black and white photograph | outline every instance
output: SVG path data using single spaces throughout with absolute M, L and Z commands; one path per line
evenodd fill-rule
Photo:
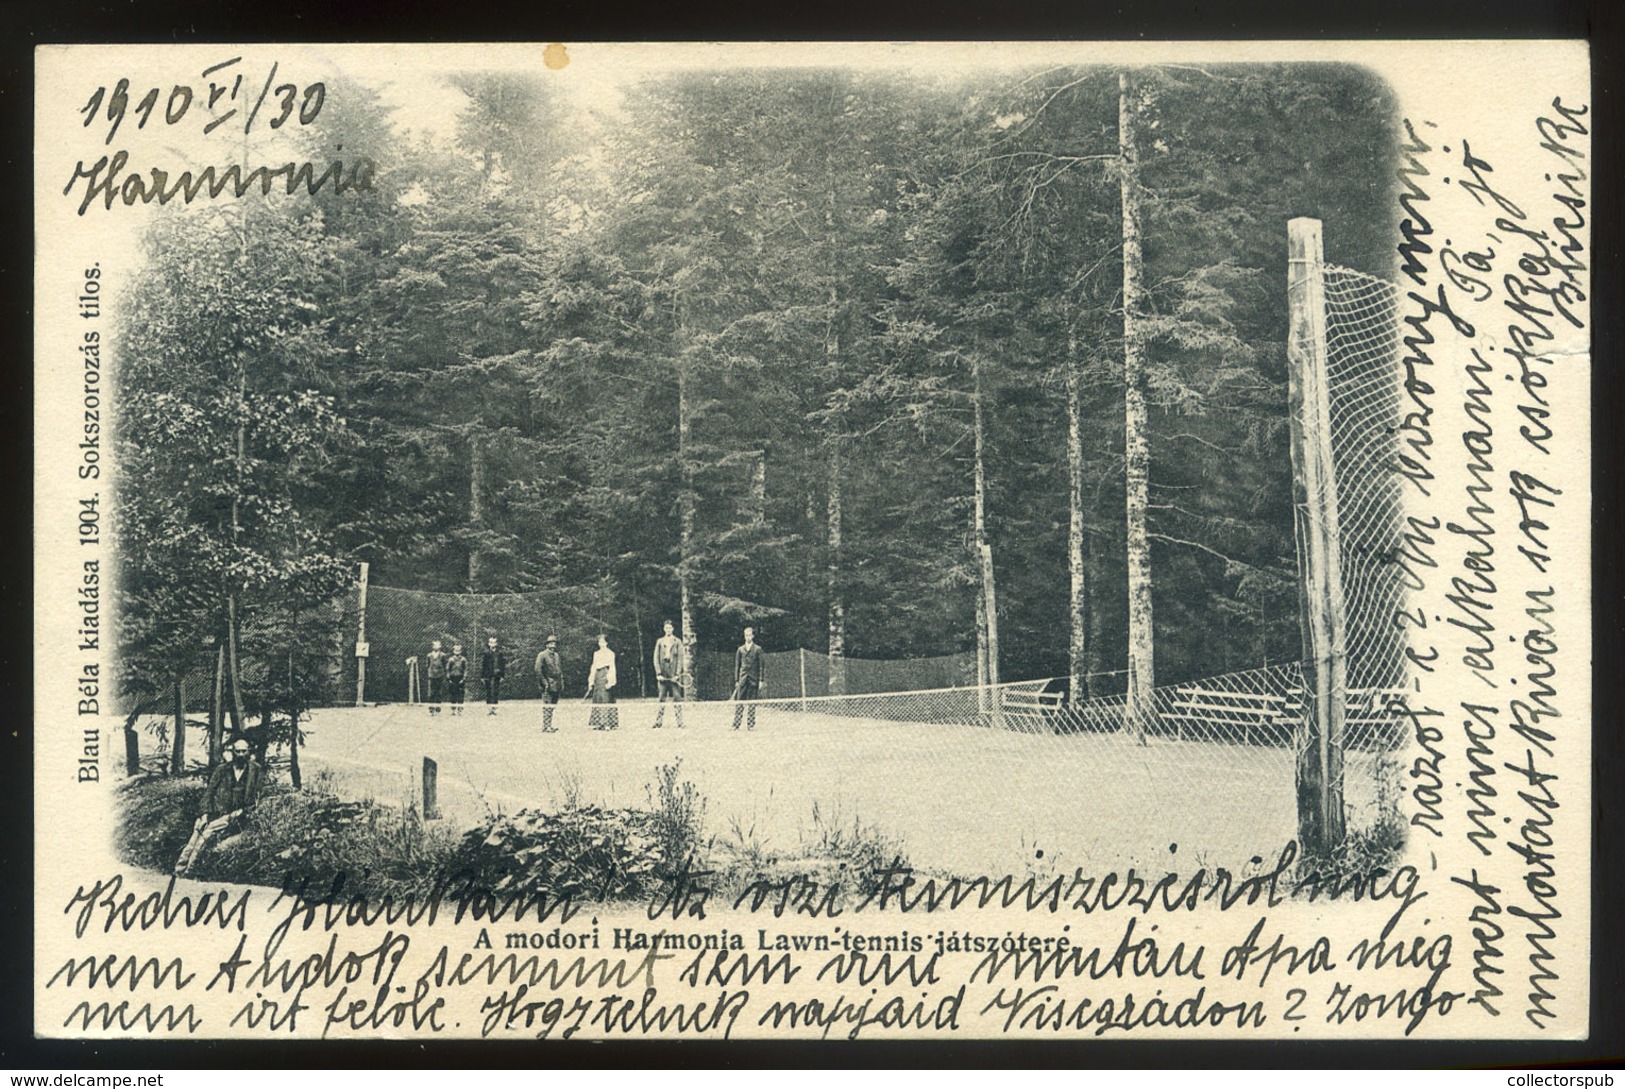
M 36 1031 L 44 1036 L 281 1039 L 1577 1038 L 1587 1031 L 1590 858 L 1589 87 L 1583 42 L 1329 44 L 43 47 L 37 61 L 37 823 L 74 849 L 37 857 Z

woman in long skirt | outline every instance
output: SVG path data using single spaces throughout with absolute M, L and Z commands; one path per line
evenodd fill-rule
M 612 730 L 618 728 L 618 710 L 614 705 L 614 689 L 617 680 L 616 675 L 615 655 L 608 645 L 607 635 L 601 633 L 598 638 L 598 647 L 593 656 L 589 672 L 589 690 L 593 707 L 590 718 L 592 728 L 596 730 Z

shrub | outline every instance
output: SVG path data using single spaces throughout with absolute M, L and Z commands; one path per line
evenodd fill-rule
M 664 853 L 661 820 L 654 814 L 640 810 L 577 806 L 552 814 L 525 809 L 514 814 L 489 816 L 482 827 L 467 832 L 453 855 L 446 862 L 445 874 L 450 883 L 501 896 L 544 895 L 553 900 L 571 899 L 620 900 L 646 897 L 659 886 L 662 873 L 669 871 L 669 857 Z
M 648 790 L 655 827 L 663 854 L 669 862 L 678 865 L 694 856 L 701 849 L 702 831 L 705 800 L 692 781 L 680 778 L 681 756 L 672 763 L 656 768 L 657 780 Z

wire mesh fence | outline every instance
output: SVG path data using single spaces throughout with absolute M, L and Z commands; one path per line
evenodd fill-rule
M 1403 587 L 1397 579 L 1394 558 L 1403 541 L 1397 435 L 1401 417 L 1402 377 L 1398 363 L 1399 327 L 1397 286 L 1354 270 L 1328 265 L 1323 269 L 1327 346 L 1327 379 L 1346 628 L 1349 685 L 1353 690 L 1396 686 L 1403 675 L 1403 641 L 1392 620 L 1400 606 Z

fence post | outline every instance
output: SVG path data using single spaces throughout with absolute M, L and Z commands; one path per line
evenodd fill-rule
M 358 605 L 358 623 L 356 649 L 357 671 L 357 688 L 355 705 L 359 707 L 364 705 L 366 670 L 366 661 L 369 649 L 366 640 L 366 610 L 369 566 L 368 562 L 360 562 Z
M 806 663 L 806 652 L 805 648 L 798 647 L 798 656 L 800 679 L 800 709 L 804 714 L 806 710 L 807 688 Z
M 422 784 L 423 816 L 425 820 L 439 820 L 441 816 L 438 806 L 437 777 L 437 763 L 432 758 L 425 756 L 422 761 Z
M 124 729 L 126 774 L 132 778 L 140 774 L 140 745 L 139 736 L 135 725 L 139 716 L 132 715 L 126 717 Z
M 1344 608 L 1340 564 L 1336 481 L 1330 434 L 1322 229 L 1319 219 L 1297 218 L 1288 222 L 1289 390 L 1295 533 L 1299 568 L 1300 624 L 1304 665 L 1304 711 L 1296 771 L 1300 842 L 1307 853 L 1322 854 L 1335 850 L 1344 838 L 1342 775 L 1346 686 Z

